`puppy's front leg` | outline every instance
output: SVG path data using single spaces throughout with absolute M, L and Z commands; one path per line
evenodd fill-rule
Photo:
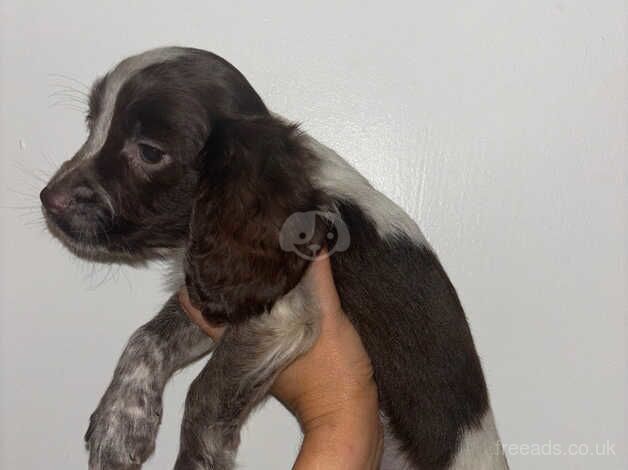
M 234 461 L 240 438 L 240 429 L 251 411 L 266 395 L 277 374 L 297 357 L 311 347 L 318 335 L 319 327 L 318 317 L 307 301 L 303 287 L 298 286 L 277 302 L 270 312 L 245 323 L 228 327 L 208 364 L 194 381 L 188 393 L 182 426 L 179 456 L 175 465 L 175 470 L 229 470 L 234 468 Z
M 176 295 L 173 295 L 153 319 L 138 329 L 131 337 L 117 365 L 112 381 L 91 418 L 85 438 L 89 452 L 89 467 L 93 470 L 115 470 L 138 469 L 153 451 L 156 436 L 161 417 L 161 398 L 166 382 L 175 371 L 209 352 L 213 345 L 212 341 L 192 323 L 181 309 Z

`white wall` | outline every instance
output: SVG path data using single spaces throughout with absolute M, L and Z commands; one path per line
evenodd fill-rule
M 219 2 L 113 1 L 109 2 L 1 0 L 0 33 L 1 296 L 0 468 L 6 469 L 77 469 L 87 467 L 82 438 L 89 415 L 106 386 L 121 348 L 132 330 L 155 313 L 163 300 L 159 271 L 110 270 L 76 261 L 45 233 L 36 209 L 16 210 L 7 206 L 38 206 L 39 176 L 72 154 L 85 136 L 81 113 L 53 104 L 59 85 L 73 82 L 50 74 L 60 74 L 88 83 L 126 55 L 159 45 L 178 44 L 207 48 L 226 57 L 243 71 L 273 110 L 303 122 L 304 128 L 339 151 L 416 218 L 439 253 L 465 304 L 484 364 L 503 441 L 508 444 L 578 444 L 615 443 L 615 456 L 510 456 L 512 469 L 620 469 L 625 455 L 627 264 L 627 86 L 625 5 L 620 1 L 514 0 L 377 2 L 320 0 L 316 2 Z M 286 412 L 271 403 L 248 424 L 240 457 L 242 468 L 255 470 L 287 468 L 298 447 L 298 428 Z M 165 415 L 157 450 L 147 469 L 166 469 L 173 462 L 185 389 L 198 367 L 180 374 L 166 390 Z

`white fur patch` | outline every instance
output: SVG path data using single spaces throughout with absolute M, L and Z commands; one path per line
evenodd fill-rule
M 308 270 L 300 282 L 292 290 L 276 301 L 267 315 L 250 320 L 252 327 L 258 329 L 258 341 L 262 341 L 259 347 L 260 353 L 257 358 L 255 367 L 245 372 L 247 377 L 260 375 L 267 371 L 283 368 L 312 346 L 319 334 L 320 319 L 315 299 L 309 294 L 310 288 L 310 275 Z
M 459 449 L 452 463 L 447 469 L 451 470 L 508 470 L 508 465 L 503 453 L 491 409 L 482 418 L 480 427 L 465 432 Z M 406 456 L 400 449 L 400 443 L 396 440 L 391 431 L 386 416 L 382 413 L 382 422 L 384 426 L 384 450 L 379 470 L 418 470 L 408 460 Z
M 106 141 L 112 120 L 119 91 L 131 76 L 150 65 L 167 61 L 185 55 L 186 49 L 178 47 L 164 47 L 150 50 L 127 58 L 118 64 L 107 76 L 100 112 L 94 119 L 93 127 L 88 138 L 69 165 L 54 177 L 52 181 L 58 181 L 76 168 L 80 160 L 94 157 L 100 150 Z
M 122 380 L 125 382 L 139 383 L 143 384 L 147 382 L 152 376 L 153 371 L 144 363 L 136 364 L 130 373 L 122 376 Z
M 101 149 L 105 142 L 107 137 L 113 116 L 118 94 L 120 90 L 129 78 L 139 71 L 151 65 L 176 58 L 185 54 L 185 49 L 174 47 L 163 48 L 153 49 L 137 55 L 129 57 L 118 64 L 107 76 L 106 85 L 101 110 L 98 116 L 96 116 L 92 132 L 84 147 L 84 155 L 87 157 L 93 156 Z
M 403 233 L 422 245 L 428 246 L 428 243 L 417 225 L 404 210 L 372 186 L 367 179 L 334 151 L 306 134 L 306 142 L 309 147 L 321 160 L 321 165 L 318 172 L 313 176 L 315 185 L 327 193 L 337 197 L 349 200 L 359 206 L 374 222 L 381 237 Z
M 393 435 L 387 416 L 381 411 L 381 419 L 384 429 L 384 449 L 380 464 L 380 470 L 415 470 L 412 464 L 408 460 L 404 452 L 400 448 L 400 443 Z
M 450 468 L 452 470 L 506 470 L 509 468 L 501 446 L 492 411 L 489 409 L 482 419 L 480 427 L 465 432 L 458 452 Z
M 164 260 L 165 272 L 164 286 L 167 292 L 171 293 L 175 293 L 185 286 L 185 281 L 184 262 L 187 248 L 184 246 L 179 248 L 161 250 L 159 253 Z

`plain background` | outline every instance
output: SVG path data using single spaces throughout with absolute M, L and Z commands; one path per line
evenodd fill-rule
M 298 121 L 317 138 L 336 149 L 415 218 L 439 254 L 463 300 L 482 359 L 502 440 L 512 447 L 509 458 L 513 469 L 624 469 L 626 404 L 627 220 L 627 87 L 625 3 L 621 1 L 547 0 L 505 1 L 310 2 L 217 2 L 113 1 L 107 2 L 2 0 L 0 23 L 1 190 L 1 447 L 0 468 L 22 470 L 87 468 L 82 438 L 89 416 L 105 388 L 124 343 L 133 330 L 154 314 L 165 299 L 159 268 L 138 271 L 90 265 L 75 259 L 45 232 L 38 213 L 39 180 L 78 148 L 85 136 L 83 117 L 63 96 L 63 86 L 82 87 L 125 56 L 156 46 L 178 44 L 210 49 L 229 59 L 245 74 L 273 110 Z M 299 432 L 293 418 L 272 401 L 247 425 L 239 458 L 242 469 L 288 469 L 299 445 Z M 149 469 L 168 469 L 174 460 L 185 390 L 201 364 L 179 374 L 166 389 L 164 421 Z M 524 456 L 526 445 L 588 445 L 591 451 L 607 442 L 614 443 L 615 456 Z

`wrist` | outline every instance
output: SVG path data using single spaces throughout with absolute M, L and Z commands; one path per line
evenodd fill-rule
M 311 470 L 315 469 L 328 470 L 361 470 L 378 468 L 378 461 L 383 443 L 383 431 L 379 416 L 377 394 L 375 389 L 355 397 L 334 410 L 302 423 L 304 438 L 300 453 L 294 468 L 296 470 Z

